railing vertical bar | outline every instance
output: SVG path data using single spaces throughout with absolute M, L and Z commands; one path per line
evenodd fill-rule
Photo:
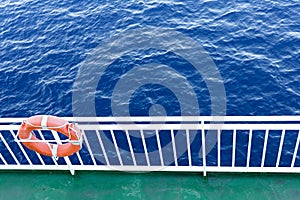
M 189 166 L 192 166 L 192 160 L 191 151 L 190 146 L 191 148 L 190 139 L 189 130 L 185 130 L 186 134 L 187 142 L 187 149 L 188 157 L 189 161 L 188 159 L 189 163 Z
M 80 163 L 80 165 L 83 165 L 83 163 L 80 153 L 79 155 L 79 150 L 78 152 L 77 150 L 76 155 Z M 78 123 L 74 123 L 76 124 L 77 127 L 78 125 Z M 82 143 L 81 146 L 82 148 Z M 83 133 L 82 132 L 82 134 L 83 134 Z
M 44 164 L 45 166 L 45 163 L 40 154 L 36 152 L 35 153 L 39 159 L 43 166 Z M 15 136 L 13 132 L 10 133 L 12 133 L 14 137 L 16 142 L 19 143 L 20 143 L 20 140 L 19 142 L 18 137 L 16 134 Z M 23 149 L 25 152 L 24 148 Z
M 18 165 L 20 165 L 20 162 L 18 160 L 10 147 L 3 136 L 2 137 L 2 133 L 0 133 L 0 138 L 3 142 L 6 147 L 12 156 L 14 160 L 17 164 Z
M 160 140 L 159 136 L 159 132 L 157 129 L 155 130 L 157 142 L 159 153 L 161 164 L 161 166 L 164 166 L 164 162 L 162 152 Z
M 80 164 L 80 165 L 84 165 L 80 154 L 79 152 L 76 152 L 76 154 L 79 160 Z
M 0 158 L 2 162 L 6 165 L 8 165 L 8 164 L 0 152 Z
M 269 130 L 266 130 L 265 133 L 264 142 L 263 151 L 261 164 L 261 168 L 265 167 L 264 166 L 266 154 L 267 144 L 268 142 Z
M 130 151 L 134 166 L 136 166 L 137 165 L 136 160 L 133 149 L 129 134 L 129 131 L 127 130 L 125 130 L 126 134 L 126 136 L 128 143 Z
M 286 130 L 283 130 L 281 134 L 281 136 L 279 148 L 278 155 L 277 153 L 277 158 L 276 167 L 280 166 L 279 165 L 282 152 L 283 144 L 285 136 L 285 134 Z
M 110 163 L 106 152 L 106 150 L 104 146 L 103 142 L 101 138 L 99 130 L 96 130 L 97 137 L 102 151 L 106 162 L 106 166 L 107 164 L 109 167 Z
M 217 157 L 218 160 L 218 167 L 222 166 L 221 165 L 221 131 L 219 128 L 217 131 L 217 135 L 218 139 L 217 137 L 218 143 L 218 156 L 217 154 L 218 158 Z
M 251 153 L 252 141 L 253 130 L 251 129 L 250 129 L 248 141 L 247 157 L 247 162 L 246 167 L 249 168 L 250 164 Z
M 236 129 L 234 129 L 233 132 L 233 140 L 232 155 L 232 167 L 236 166 L 235 165 L 235 161 L 236 147 Z
M 15 142 L 17 143 L 22 152 L 26 159 L 29 163 L 31 166 L 32 164 L 32 163 L 30 159 L 25 151 L 23 147 L 20 143 L 19 141 Z M 10 130 L 10 132 L 15 139 L 15 135 L 13 131 L 13 130 Z
M 147 165 L 148 166 L 150 166 L 150 162 L 148 153 L 146 144 L 143 130 L 140 130 L 142 142 L 145 154 Z
M 171 138 L 172 142 L 173 154 L 175 165 L 176 166 L 178 166 L 177 154 L 175 140 L 174 134 L 174 130 L 172 128 L 171 133 Z
M 76 171 L 72 168 L 72 164 L 68 156 L 64 156 L 66 157 L 63 157 L 65 161 L 68 166 L 69 170 L 73 176 L 75 172 Z M 62 144 L 62 143 L 57 132 L 53 130 L 51 131 L 53 135 L 53 136 L 55 139 L 57 144 Z
M 206 148 L 205 135 L 205 131 L 203 125 L 204 127 L 204 124 L 202 120 L 201 122 L 202 126 L 201 130 L 202 142 L 202 149 L 203 165 L 203 175 L 206 176 Z
M 45 163 L 40 154 L 36 152 L 35 152 L 37 156 L 42 164 L 43 165 L 45 165 Z
M 297 155 L 299 149 L 300 135 L 300 130 L 298 130 L 297 134 L 297 138 L 296 145 L 295 146 L 292 160 L 291 167 L 294 167 L 295 165 L 295 163 Z
M 115 135 L 113 130 L 110 129 L 110 133 L 112 137 L 115 149 L 116 149 L 117 156 L 119 161 L 120 165 L 123 166 L 123 162 L 121 157 L 118 145 L 116 141 Z
M 94 165 L 98 165 L 97 164 L 95 160 L 94 156 L 89 143 L 86 135 L 84 130 L 82 130 L 82 138 L 86 145 L 89 153 L 91 157 L 92 161 Z
M 45 140 L 45 138 L 41 131 L 42 130 L 37 130 L 37 132 L 40 136 L 42 140 Z M 51 158 L 55 164 L 56 165 L 58 165 L 57 160 L 53 157 L 51 157 Z M 50 149 L 50 144 L 49 147 Z
M 39 153 L 35 152 L 35 153 L 39 159 L 43 166 L 44 165 L 45 165 L 44 161 Z M 15 136 L 15 140 L 18 144 L 20 142 L 17 137 L 18 136 Z M 13 134 L 13 133 L 12 132 L 12 134 Z

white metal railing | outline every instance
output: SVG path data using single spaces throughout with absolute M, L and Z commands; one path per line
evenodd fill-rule
M 57 159 L 41 155 L 25 148 L 16 136 L 21 122 L 26 118 L 0 118 L 0 169 L 37 170 L 70 170 L 73 175 L 76 170 L 112 170 L 135 171 L 184 171 L 203 172 L 205 177 L 207 172 L 265 172 L 300 173 L 300 159 L 298 154 L 299 144 L 300 116 L 202 116 L 196 117 L 186 116 L 178 117 L 98 117 L 94 118 L 88 117 L 68 117 L 64 119 L 78 124 L 83 133 L 83 148 L 72 156 Z M 66 138 L 54 131 L 44 130 L 39 130 L 34 133 L 42 139 L 53 142 L 64 142 Z

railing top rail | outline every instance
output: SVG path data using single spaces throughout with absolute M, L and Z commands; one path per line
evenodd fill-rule
M 145 116 L 138 116 L 130 117 L 125 117 L 61 117 L 68 121 L 85 123 L 90 122 L 129 122 L 127 123 L 134 122 L 295 122 L 300 121 L 300 116 L 153 116 L 149 117 Z M 20 117 L 15 118 L 0 118 L 0 123 L 20 123 L 28 118 Z
M 182 124 L 177 124 L 78 124 L 79 128 L 86 130 L 198 130 L 202 129 L 209 130 L 299 130 L 300 128 L 299 124 L 203 124 L 205 125 L 195 123 L 191 124 Z M 0 125 L 0 130 L 19 130 L 19 125 Z

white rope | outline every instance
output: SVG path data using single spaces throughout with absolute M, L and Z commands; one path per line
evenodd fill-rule
M 29 138 L 23 138 L 26 140 L 31 140 L 31 139 L 33 135 L 31 131 L 30 134 L 28 137 Z
M 66 127 L 65 126 L 69 123 L 67 122 L 63 124 L 58 126 L 53 126 L 49 127 L 49 126 L 45 128 L 48 129 L 53 129 Z M 32 127 L 39 128 L 44 128 L 40 125 L 38 126 L 31 123 L 25 120 L 22 122 L 29 125 Z
M 47 129 L 48 128 L 47 125 L 48 116 L 47 115 L 43 115 L 42 117 L 41 124 L 42 129 Z
M 58 160 L 57 153 L 58 145 L 57 144 L 53 144 L 52 149 L 51 147 L 52 157 L 53 157 L 57 160 Z
M 69 138 L 71 138 L 70 134 L 70 130 L 71 130 L 75 133 L 77 138 L 79 139 L 77 140 L 71 140 L 70 142 L 74 145 L 80 145 L 81 148 L 82 144 L 82 134 L 79 135 L 76 129 L 73 128 L 69 126 L 68 130 L 69 134 Z

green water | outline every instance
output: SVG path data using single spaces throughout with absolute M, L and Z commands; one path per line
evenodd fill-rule
M 137 199 L 153 199 L 157 200 L 162 199 L 235 199 L 253 199 L 257 200 L 262 199 L 300 199 L 300 175 L 296 174 L 222 174 L 209 173 L 205 180 L 200 173 L 167 173 L 163 172 L 141 173 L 109 172 L 103 172 L 77 171 L 74 177 L 67 172 L 31 171 L 0 171 L 0 200 L 33 199 L 68 199 L 72 200 L 81 199 L 128 199 L 132 200 Z

